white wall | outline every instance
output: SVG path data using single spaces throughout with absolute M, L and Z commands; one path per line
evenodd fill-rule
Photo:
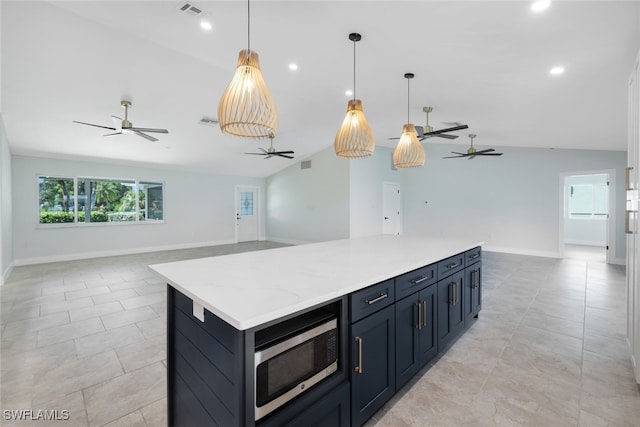
M 626 159 L 626 152 L 575 150 L 534 149 L 507 147 L 499 147 L 503 157 L 480 157 L 473 159 L 441 159 L 451 152 L 465 149 L 460 144 L 425 144 L 427 159 L 424 167 L 404 171 L 404 232 L 484 241 L 486 249 L 544 256 L 559 256 L 560 214 L 559 180 L 562 173 L 614 169 L 616 173 L 616 208 L 615 225 L 616 245 L 610 259 L 624 262 L 625 254 L 624 213 L 624 178 Z
M 333 147 L 329 147 L 306 159 L 311 160 L 312 168 L 302 170 L 300 161 L 296 161 L 289 167 L 267 178 L 266 184 L 267 214 L 267 239 L 270 240 L 296 244 L 349 238 L 349 197 L 350 191 L 349 160 L 338 158 L 335 154 Z M 269 161 L 277 161 L 281 159 L 273 159 Z
M 564 243 L 569 244 L 588 245 L 606 247 L 607 226 L 607 222 L 605 218 L 573 218 L 569 216 L 569 205 L 571 194 L 571 186 L 578 184 L 606 184 L 608 176 L 604 174 L 592 174 L 588 175 L 574 175 L 565 177 L 564 196 L 565 203 L 564 210 Z
M 14 213 L 13 228 L 15 265 L 148 251 L 230 243 L 235 243 L 235 185 L 251 185 L 260 187 L 261 194 L 264 194 L 264 179 L 194 173 L 147 168 L 20 156 L 13 156 L 13 203 Z M 161 224 L 102 225 L 62 227 L 38 226 L 38 187 L 36 178 L 38 174 L 141 179 L 165 183 L 165 222 Z M 264 213 L 260 226 L 261 238 L 264 239 Z M 259 208 L 264 212 L 264 201 Z
M 350 238 L 360 237 L 382 233 L 383 187 L 383 182 L 394 182 L 400 184 L 401 190 L 401 197 L 403 196 L 402 183 L 403 174 L 399 171 L 392 168 L 392 157 L 393 149 L 385 147 L 376 147 L 374 155 L 368 158 L 350 161 Z
M 10 274 L 13 264 L 13 238 L 12 227 L 13 223 L 12 208 L 12 162 L 10 150 L 2 116 L 0 113 L 0 286 Z

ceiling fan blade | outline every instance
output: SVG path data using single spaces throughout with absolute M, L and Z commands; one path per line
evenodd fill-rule
M 453 156 L 443 157 L 443 159 L 458 158 L 467 157 L 467 155 L 460 155 L 458 156 Z
M 118 130 L 117 129 L 112 127 L 103 126 L 89 123 L 77 121 L 72 121 L 72 122 L 86 125 L 101 128 L 108 129 L 114 131 Z
M 261 147 L 258 147 L 258 149 L 262 151 L 265 155 L 268 155 L 269 153 L 268 151 Z
M 392 140 L 397 140 L 401 138 L 399 137 L 390 137 L 387 139 Z
M 144 138 L 152 142 L 154 142 L 158 141 L 158 139 L 146 134 L 139 131 L 134 131 L 135 134 Z
M 415 126 L 416 132 L 419 139 L 423 137 L 424 135 L 424 130 L 423 126 Z
M 286 158 L 291 159 L 292 159 L 295 157 L 287 155 L 286 155 L 279 153 L 274 153 L 274 155 L 275 155 Z
M 457 154 L 461 156 L 466 156 L 470 155 L 468 153 L 452 152 L 453 154 Z
M 480 154 L 487 153 L 495 151 L 495 149 L 491 148 L 490 149 L 486 149 L 474 152 L 476 153 L 474 154 Z
M 263 156 L 266 154 L 262 153 L 246 153 L 246 152 L 243 154 L 256 155 L 263 155 Z
M 163 133 L 168 134 L 168 130 L 164 129 L 144 128 L 132 127 L 127 129 L 136 132 L 142 132 L 159 133 Z
M 103 136 L 107 136 L 122 135 L 122 132 L 114 132 L 116 133 L 112 133 L 103 135 Z
M 276 152 L 271 153 L 273 154 L 277 154 L 275 155 L 282 154 L 294 154 L 294 151 L 278 151 Z
M 475 153 L 478 154 L 486 156 L 500 156 L 504 154 L 502 153 Z
M 272 157 L 274 157 L 270 154 L 269 154 L 265 156 L 264 159 L 268 159 Z
M 440 134 L 434 134 L 436 135 L 431 135 L 431 137 L 437 137 L 444 138 L 452 140 L 458 138 L 458 135 Z
M 437 130 L 423 134 L 426 136 L 429 135 L 435 135 L 450 132 L 464 129 L 468 129 L 468 125 L 459 125 L 461 126 L 457 126 L 449 128 Z

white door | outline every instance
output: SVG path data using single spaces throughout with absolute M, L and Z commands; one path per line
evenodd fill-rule
M 242 187 L 238 186 L 236 189 L 236 238 L 237 242 L 254 241 L 258 240 L 259 209 L 258 198 L 258 187 Z
M 396 183 L 383 183 L 383 234 L 390 234 L 399 235 L 401 231 L 401 210 L 400 185 Z

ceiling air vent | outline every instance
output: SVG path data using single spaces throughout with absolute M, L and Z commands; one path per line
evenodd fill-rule
M 218 121 L 214 119 L 206 117 L 203 117 L 198 123 L 202 125 L 213 126 L 215 127 L 218 123 Z
M 311 160 L 301 161 L 301 169 L 310 169 L 311 167 Z
M 198 16 L 202 14 L 203 12 L 204 11 L 190 3 L 184 3 L 180 8 L 181 11 L 186 13 L 192 16 Z

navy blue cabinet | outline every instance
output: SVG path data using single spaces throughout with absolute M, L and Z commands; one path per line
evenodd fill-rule
M 410 380 L 417 372 L 437 354 L 437 286 L 433 285 L 423 290 L 396 302 L 396 390 L 398 390 Z
M 350 390 L 348 382 L 344 382 L 314 404 L 310 407 L 305 409 L 302 414 L 284 425 L 287 427 L 346 427 L 350 426 Z
M 395 305 L 391 305 L 351 325 L 351 409 L 351 421 L 353 426 L 360 426 L 368 419 L 387 401 L 395 394 Z
M 438 351 L 443 351 L 464 328 L 465 324 L 464 313 L 463 289 L 465 281 L 465 271 L 460 271 L 438 282 L 437 296 L 438 302 Z
M 482 279 L 481 268 L 482 270 L 482 262 L 478 261 L 465 269 L 464 296 L 463 294 L 464 308 L 465 326 L 469 326 L 477 320 L 478 314 L 481 309 L 482 289 L 481 283 Z

